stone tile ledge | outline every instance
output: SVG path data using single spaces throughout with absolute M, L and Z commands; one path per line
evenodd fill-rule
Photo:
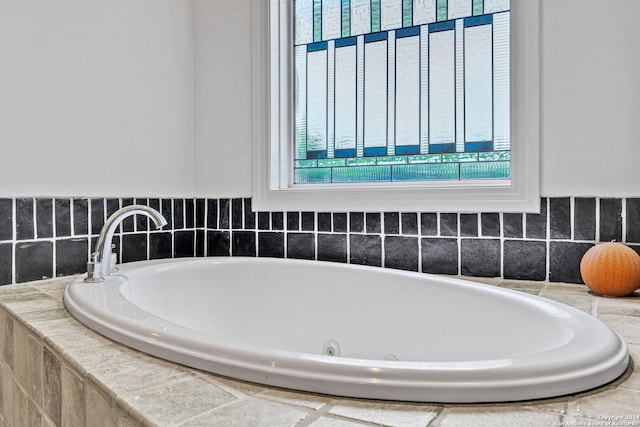
M 233 380 L 164 361 L 118 344 L 88 329 L 73 318 L 63 307 L 63 291 L 75 277 L 57 279 L 0 287 L 0 425 L 77 426 L 303 426 L 326 427 L 371 426 L 511 426 L 515 425 L 544 426 L 577 425 L 603 421 L 603 417 L 632 417 L 626 420 L 640 427 L 640 373 L 634 368 L 625 379 L 592 392 L 541 401 L 506 404 L 455 405 L 402 403 L 343 398 L 284 390 Z M 571 305 L 598 317 L 622 334 L 628 344 L 633 358 L 640 361 L 640 291 L 627 298 L 602 298 L 592 295 L 585 286 L 554 283 L 471 278 L 471 280 L 539 295 Z

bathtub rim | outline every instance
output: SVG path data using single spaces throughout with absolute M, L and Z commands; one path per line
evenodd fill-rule
M 472 369 L 460 369 L 460 362 L 451 362 L 450 366 L 443 365 L 438 368 L 434 362 L 398 362 L 379 360 L 340 358 L 255 346 L 224 340 L 221 345 L 214 343 L 202 344 L 197 338 L 208 335 L 161 319 L 137 307 L 152 322 L 159 320 L 169 325 L 171 333 L 163 336 L 148 323 L 141 329 L 139 323 L 90 306 L 86 293 L 87 287 L 114 289 L 119 287 L 128 271 L 149 265 L 191 262 L 274 262 L 317 263 L 322 261 L 284 260 L 268 258 L 213 257 L 209 258 L 153 260 L 120 265 L 122 275 L 117 275 L 102 284 L 83 284 L 81 276 L 65 288 L 64 303 L 68 311 L 82 323 L 109 338 L 134 349 L 187 366 L 224 376 L 266 385 L 331 395 L 373 399 L 441 403 L 470 403 L 522 401 L 555 397 L 586 391 L 609 383 L 624 374 L 630 364 L 627 346 L 619 334 L 597 319 L 566 305 L 550 300 L 551 304 L 566 307 L 596 321 L 611 333 L 610 340 L 618 346 L 608 351 L 606 360 L 593 364 L 594 355 L 580 354 L 576 369 L 567 373 L 565 364 L 551 363 L 543 375 L 538 371 L 531 371 L 538 364 L 539 354 L 522 357 L 514 365 L 511 359 L 484 361 L 488 367 Z M 427 275 L 449 283 L 482 288 L 501 293 L 512 293 L 525 300 L 531 296 L 519 292 L 457 278 Z M 546 353 L 547 359 L 581 344 L 586 337 L 583 333 L 579 338 Z M 340 268 L 370 268 L 356 265 L 325 263 Z M 416 372 L 428 367 L 429 377 L 416 378 Z M 502 377 L 506 365 L 516 377 Z M 394 274 L 424 275 L 420 273 L 393 270 Z M 190 346 L 194 350 L 186 351 L 184 346 Z M 160 340 L 169 337 L 170 342 Z M 602 348 L 598 357 L 603 357 Z

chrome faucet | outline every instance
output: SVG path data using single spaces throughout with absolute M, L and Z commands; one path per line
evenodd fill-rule
M 95 250 L 91 255 L 90 261 L 87 264 L 87 277 L 83 280 L 86 282 L 95 283 L 104 281 L 112 272 L 111 254 L 112 242 L 115 231 L 118 225 L 126 218 L 138 214 L 142 214 L 150 217 L 158 229 L 167 224 L 166 220 L 159 212 L 152 208 L 141 205 L 132 205 L 123 208 L 117 211 L 110 216 L 102 228 L 97 242 Z

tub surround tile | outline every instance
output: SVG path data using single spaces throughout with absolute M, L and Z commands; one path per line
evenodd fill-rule
M 43 350 L 43 408 L 45 412 L 55 425 L 61 425 L 62 414 L 62 396 L 61 367 L 60 362 L 54 353 L 46 347 Z
M 438 236 L 438 225 L 437 214 L 433 213 L 423 213 L 420 215 L 421 233 L 424 236 Z
M 481 231 L 481 235 L 484 237 L 500 237 L 500 213 L 480 213 Z
M 58 333 L 52 332 L 46 336 L 45 343 L 57 352 L 70 351 L 86 348 L 104 347 L 110 343 L 108 339 L 101 336 L 86 328 L 74 328 L 74 331 L 63 333 Z
M 243 256 L 256 257 L 256 233 L 252 231 L 232 231 L 232 256 Z
M 574 205 L 574 238 L 577 240 L 595 240 L 596 236 L 596 198 L 575 198 Z M 638 224 L 638 229 L 640 232 L 640 224 Z
M 505 238 L 523 238 L 523 215 L 515 213 L 503 213 L 503 234 Z
M 89 220 L 89 199 L 83 198 L 73 198 L 73 235 L 87 235 L 89 230 L 88 228 Z
M 613 314 L 640 317 L 640 295 L 640 291 L 635 291 L 634 293 L 623 298 L 600 298 L 599 300 L 597 309 L 599 314 Z M 638 320 L 640 328 L 640 318 Z
M 282 212 L 271 212 L 271 229 L 274 230 L 284 230 L 284 213 Z
M 398 212 L 384 212 L 384 234 L 400 234 L 400 226 L 399 219 L 400 217 Z
M 571 239 L 571 200 L 568 196 L 563 198 L 549 198 L 550 239 Z
M 349 232 L 354 233 L 363 233 L 365 230 L 365 216 L 363 212 L 351 212 L 349 215 Z
M 417 213 L 401 213 L 401 233 L 404 235 L 418 235 L 418 218 Z
M 460 237 L 478 237 L 478 214 L 460 214 Z
M 333 232 L 340 233 L 346 233 L 348 230 L 348 218 L 347 213 L 333 213 Z
M 365 214 L 366 228 L 366 233 L 381 233 L 381 217 L 380 213 L 372 213 L 368 212 Z
M 440 236 L 447 237 L 454 237 L 458 236 L 458 213 L 440 213 Z
M 230 240 L 230 233 L 227 231 L 208 231 L 206 235 L 207 239 L 207 256 L 229 256 L 230 254 L 231 241 Z
M 148 202 L 148 206 L 154 209 L 159 212 L 161 212 L 161 199 L 157 198 L 149 198 L 147 204 Z M 205 218 L 203 214 L 203 221 L 204 219 Z
M 105 204 L 106 200 L 101 198 L 91 198 L 90 201 L 90 214 L 91 234 L 99 234 L 101 229 L 104 224 L 105 220 Z
M 61 335 L 73 333 L 83 333 L 86 331 L 86 327 L 85 327 L 72 317 L 67 317 L 67 318 L 42 321 L 36 321 L 29 324 L 33 326 L 34 331 L 39 331 L 49 337 L 52 337 L 56 335 Z M 26 318 L 29 313 L 21 313 L 20 316 Z
M 366 265 L 380 267 L 382 266 L 382 241 L 380 236 L 376 235 L 368 235 L 353 234 L 349 235 L 350 257 L 349 263 L 353 264 Z
M 557 242 L 551 241 L 549 248 L 549 280 L 555 282 L 583 283 L 579 268 L 580 262 L 586 251 L 594 245 L 590 243 L 581 243 Z
M 311 260 L 315 259 L 315 235 L 311 233 L 287 233 L 287 258 L 302 259 L 306 259 Z
M 600 200 L 600 207 L 599 216 L 600 220 L 599 225 L 599 240 L 604 242 L 613 240 L 622 241 L 622 200 L 615 198 L 604 198 Z
M 122 207 L 121 200 L 116 198 L 107 198 L 106 201 L 106 211 L 105 220 L 106 220 L 118 210 Z M 117 227 L 117 232 L 121 232 L 121 227 Z
M 625 231 L 626 237 L 626 241 L 629 242 L 640 243 L 640 198 L 627 198 L 626 201 L 626 227 Z
M 352 400 L 339 402 L 327 413 L 358 421 L 373 423 L 377 425 L 381 425 L 393 427 L 420 427 L 428 425 L 442 410 L 442 406 L 428 405 L 416 405 L 387 402 L 373 402 Z
M 149 364 L 147 359 L 134 359 L 129 363 L 121 365 L 112 365 L 94 369 L 88 376 L 99 384 L 104 384 L 115 396 L 119 396 L 129 401 L 133 400 L 143 391 L 160 386 L 180 383 L 191 377 L 189 371 L 179 365 L 157 359 L 154 364 Z
M 617 388 L 618 389 L 609 390 L 590 396 L 579 398 L 575 404 L 575 416 L 595 420 L 601 419 L 602 416 L 611 416 L 638 415 L 638 403 L 640 400 L 640 392 L 632 390 Z M 611 425 L 616 425 L 612 422 Z
M 640 324 L 638 316 L 630 316 L 607 314 L 600 314 L 598 317 L 622 335 L 625 340 L 628 344 L 640 344 Z
M 0 364 L 0 384 L 2 399 L 1 403 L 2 413 L 6 422 L 10 425 L 14 425 L 14 423 L 16 393 L 19 389 L 13 380 L 11 370 L 3 364 Z
M 161 199 L 161 207 L 160 211 L 163 216 L 167 219 L 168 223 L 162 229 L 165 231 L 169 231 L 173 229 L 173 219 L 172 221 L 173 213 L 173 203 L 171 199 Z
M 21 316 L 25 321 L 38 324 L 44 322 L 48 322 L 54 320 L 67 319 L 72 317 L 67 310 L 63 308 L 59 308 L 57 309 L 53 309 L 37 311 L 22 313 Z
M 526 217 L 526 233 L 525 237 L 531 239 L 547 239 L 547 199 L 543 198 L 540 205 L 540 213 L 534 214 L 527 213 L 525 219 Z
M 456 275 L 459 273 L 458 267 L 459 263 L 458 256 L 458 242 L 454 239 L 446 239 L 426 238 L 421 240 L 422 252 L 422 271 L 426 273 Z
M 0 198 L 0 241 L 13 240 L 14 221 L 13 206 L 14 203 L 12 199 L 4 198 Z
M 53 243 L 50 241 L 32 241 L 28 242 L 22 242 L 16 243 L 15 250 L 15 256 L 16 282 L 24 282 L 49 278 L 53 278 Z
M 16 206 L 16 240 L 27 240 L 35 238 L 35 228 L 34 217 L 35 207 L 33 198 L 19 198 L 15 200 Z
M 354 422 L 339 418 L 334 418 L 326 416 L 322 416 L 308 425 L 311 427 L 361 427 L 364 425 L 359 422 Z
M 232 229 L 243 229 L 243 199 L 239 198 L 235 198 L 231 200 L 231 225 Z
M 490 277 L 496 277 L 501 275 L 501 258 L 500 241 L 495 239 L 461 239 L 461 274 L 469 276 Z
M 16 425 L 21 426 L 26 424 L 29 417 L 29 408 L 28 399 L 21 387 L 16 387 L 15 390 L 16 395 L 14 398 L 14 413 L 15 421 Z
M 308 212 L 301 212 L 301 230 L 304 231 L 315 231 L 315 212 L 310 212 L 306 211 Z
M 418 238 L 411 237 L 391 236 L 384 236 L 384 266 L 387 268 L 391 268 L 410 271 L 418 271 L 419 259 L 419 242 Z
M 222 377 L 211 375 L 201 371 L 194 371 L 193 372 L 196 376 L 204 378 L 206 380 L 211 382 L 227 391 L 235 396 L 239 399 L 243 399 L 248 396 L 252 396 L 265 391 L 265 387 L 254 383 L 251 383 L 226 377 Z
M 173 251 L 173 240 L 171 232 L 162 232 L 160 233 L 153 233 L 149 235 L 149 259 L 158 259 L 171 258 Z
M 110 369 L 116 366 L 130 364 L 135 362 L 142 358 L 143 353 L 127 347 L 110 342 L 106 342 L 104 345 L 93 347 L 82 347 L 68 350 L 67 353 L 72 357 L 88 371 Z
M 312 409 L 317 411 L 321 409 L 334 399 L 330 396 L 319 395 L 311 393 L 302 393 L 274 388 L 267 388 L 260 391 L 257 397 L 282 403 L 289 405 Z
M 136 218 L 132 217 L 128 217 L 122 221 L 120 231 L 130 233 L 135 231 Z M 135 203 L 134 198 L 123 198 L 119 204 L 122 208 L 134 205 Z
M 504 267 L 503 276 L 506 279 L 517 279 L 541 281 L 546 279 L 546 256 L 547 250 L 545 242 L 537 241 L 505 240 L 503 252 Z
M 258 232 L 258 257 L 267 257 L 284 258 L 285 254 L 285 233 L 281 232 Z
M 162 425 L 173 425 L 177 423 L 212 410 L 236 400 L 234 396 L 210 383 L 199 378 L 193 378 L 182 382 L 150 389 L 146 389 L 136 394 L 133 400 L 136 408 L 145 413 L 151 414 L 150 421 Z M 194 397 L 186 402 L 183 396 L 188 393 Z M 158 405 L 159 400 L 163 405 Z
M 594 309 L 593 305 L 594 303 L 594 297 L 588 294 L 556 291 L 546 289 L 541 291 L 539 295 L 542 297 L 548 298 L 574 307 L 588 313 L 592 313 Z
M 126 234 L 122 236 L 122 262 L 131 262 L 140 261 L 148 259 L 147 250 L 147 234 Z M 81 268 L 80 272 L 82 272 Z
M 335 212 L 254 212 L 251 198 L 212 199 L 154 198 L 44 198 L 0 199 L 0 242 L 0 284 L 20 283 L 41 278 L 84 273 L 90 251 L 94 249 L 97 236 L 107 216 L 122 206 L 144 204 L 157 208 L 166 215 L 170 223 L 161 230 L 155 230 L 145 215 L 126 219 L 114 237 L 115 251 L 125 261 L 179 257 L 224 256 L 269 256 L 324 260 L 388 266 L 415 271 L 412 248 L 407 262 L 394 259 L 396 249 L 385 250 L 384 236 L 441 239 L 442 245 L 418 251 L 417 271 L 494 275 L 523 280 L 546 280 L 581 283 L 578 267 L 585 245 L 595 244 L 604 237 L 618 236 L 640 249 L 640 230 L 640 198 L 619 199 L 613 198 L 561 197 L 543 198 L 540 213 L 513 213 Z M 469 252 L 469 240 L 502 240 L 498 255 L 506 262 L 496 264 L 492 253 L 490 263 L 482 267 Z M 380 249 L 374 238 L 351 240 L 353 234 L 380 237 Z M 283 235 L 258 235 L 256 231 L 283 231 Z M 434 252 L 437 247 L 447 252 L 447 260 Z M 622 234 L 622 210 L 625 214 L 625 230 Z M 458 244 L 454 253 L 449 238 Z M 36 265 L 31 252 L 38 252 Z
M 535 412 L 516 408 L 506 407 L 501 407 L 489 408 L 478 413 L 474 408 L 458 407 L 460 408 L 447 408 L 439 424 L 440 427 L 511 427 L 516 426 L 539 427 L 559 426 L 563 425 L 564 418 L 559 415 L 540 412 Z
M 195 245 L 195 256 L 198 257 L 205 257 L 206 255 L 206 242 L 205 231 L 203 230 L 195 230 L 195 236 L 196 240 Z
M 218 212 L 219 216 L 218 219 L 219 229 L 229 229 L 230 225 L 230 205 L 231 203 L 229 199 L 220 199 L 218 207 L 219 207 Z
M 85 381 L 85 421 L 87 426 L 117 426 L 120 416 L 119 412 L 113 399 L 99 386 L 90 381 Z
M 28 334 L 25 326 L 20 323 L 14 324 L 13 337 L 14 354 L 20 355 L 14 359 L 14 373 L 16 380 L 23 388 L 27 386 L 27 375 L 29 367 L 28 366 L 27 348 Z
M 195 211 L 194 216 L 195 214 L 195 228 L 204 228 L 205 226 L 207 213 L 206 212 L 207 203 L 206 199 L 200 198 L 195 200 Z
M 7 285 L 13 283 L 13 257 L 14 249 L 12 243 L 0 243 L 0 285 Z
M 139 232 L 144 231 L 149 231 L 149 217 L 142 215 L 137 215 L 132 218 L 135 226 L 133 231 Z M 134 204 L 139 205 L 147 206 L 151 207 L 148 199 L 144 198 L 137 198 L 134 200 Z M 151 228 L 155 229 L 155 225 Z
M 327 261 L 345 263 L 347 262 L 347 234 L 324 234 L 320 233 L 317 237 L 317 259 L 320 261 Z
M 89 251 L 89 243 L 86 237 L 77 237 L 68 239 L 56 240 L 56 276 L 70 276 L 74 274 L 79 274 L 87 271 L 87 264 L 85 260 Z
M 218 229 L 218 199 L 207 199 L 206 204 L 207 213 L 206 218 L 206 227 L 210 229 Z
M 259 212 L 257 216 L 257 224 L 258 230 L 270 230 L 271 226 L 270 212 Z M 211 227 L 209 224 L 208 227 L 215 228 L 217 227 Z
M 56 237 L 67 237 L 72 235 L 71 224 L 71 199 L 63 199 L 57 198 L 54 199 L 55 213 L 55 233 Z
M 195 230 L 183 230 L 179 231 L 174 231 L 174 249 L 173 258 L 193 258 L 195 253 Z M 142 235 L 143 237 L 146 235 Z
M 298 408 L 273 402 L 258 400 L 245 400 L 228 405 L 216 411 L 193 418 L 180 426 L 189 427 L 201 427 L 205 425 L 210 427 L 249 426 L 262 426 L 266 427 L 271 426 L 292 426 L 297 424 L 309 416 L 309 412 Z
M 539 295 L 540 292 L 548 287 L 548 282 L 534 281 L 514 280 L 504 279 L 506 280 L 501 280 L 498 286 L 507 288 L 527 293 L 534 295 Z
M 185 200 L 178 198 L 173 200 L 173 229 L 180 229 L 185 228 L 186 224 L 185 219 Z
M 184 219 L 185 217 L 184 228 L 190 229 L 195 228 L 195 220 L 196 222 L 195 213 L 195 199 L 184 199 Z M 246 228 L 255 228 L 255 225 L 245 219 Z M 137 216 L 138 219 L 146 219 L 142 216 Z M 247 213 L 253 217 L 253 215 L 250 211 Z M 247 214 L 246 210 L 244 214 Z M 245 202 L 246 205 L 246 199 Z
M 317 216 L 318 226 L 318 232 L 331 232 L 332 230 L 332 214 L 327 212 L 319 212 Z
M 300 229 L 300 213 L 298 212 L 287 212 L 286 219 L 287 217 L 287 228 L 286 226 L 287 231 L 299 231 Z
M 81 427 L 86 425 L 86 417 L 84 397 L 84 380 L 72 370 L 66 366 L 62 365 L 60 378 L 61 382 L 61 425 L 72 427 Z

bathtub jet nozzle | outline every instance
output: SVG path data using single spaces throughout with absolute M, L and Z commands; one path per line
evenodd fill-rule
M 110 216 L 102 228 L 97 242 L 95 250 L 91 255 L 90 261 L 87 264 L 87 276 L 84 281 L 90 283 L 98 283 L 103 281 L 112 273 L 112 241 L 116 229 L 121 222 L 128 217 L 138 214 L 145 215 L 152 219 L 157 228 L 160 228 L 167 224 L 167 220 L 159 212 L 152 208 L 141 205 L 131 205 L 123 208 L 117 211 Z

